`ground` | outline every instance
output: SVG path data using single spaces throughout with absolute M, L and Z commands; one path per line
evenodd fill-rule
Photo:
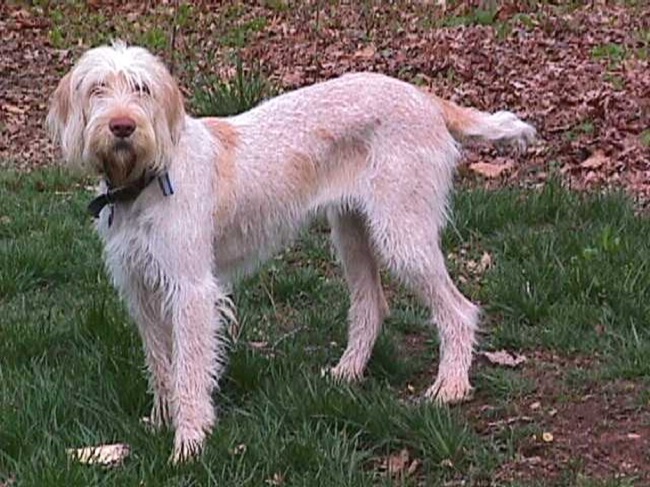
M 27 251 L 22 247 L 57 222 L 74 229 L 63 206 L 72 204 L 71 214 L 80 215 L 89 182 L 52 173 L 59 157 L 42 130 L 47 99 L 59 79 L 84 49 L 118 36 L 148 46 L 168 62 L 180 80 L 191 110 L 201 111 L 196 94 L 212 80 L 233 77 L 237 57 L 247 66 L 257 65 L 275 91 L 284 91 L 351 71 L 372 70 L 403 78 L 458 102 L 485 110 L 511 109 L 538 128 L 540 139 L 524 156 L 505 155 L 481 144 L 468 150 L 459 171 L 458 219 L 446 243 L 450 265 L 466 293 L 486 307 L 484 335 L 479 351 L 507 349 L 528 359 L 511 370 L 479 355 L 472 374 L 477 388 L 475 399 L 453 411 L 477 438 L 467 439 L 465 427 L 426 416 L 413 418 L 388 401 L 383 407 L 409 419 L 452 429 L 459 444 L 437 446 L 433 453 L 394 424 L 396 441 L 386 439 L 371 422 L 358 432 L 360 443 L 373 445 L 372 458 L 358 461 L 363 470 L 374 470 L 397 484 L 418 485 L 429 474 L 450 485 L 650 485 L 650 409 L 648 351 L 647 263 L 649 227 L 644 214 L 650 200 L 650 29 L 650 8 L 643 2 L 574 3 L 558 6 L 540 2 L 448 2 L 445 10 L 435 2 L 355 2 L 303 2 L 294 8 L 279 0 L 255 5 L 201 2 L 178 6 L 170 2 L 72 2 L 37 2 L 0 4 L 0 167 L 8 170 L 1 187 L 16 195 L 0 206 L 0 249 L 7 274 L 0 279 L 0 302 L 10 323 L 26 326 L 25 296 L 35 292 L 35 306 L 68 275 L 56 264 L 83 255 L 87 265 L 68 264 L 81 283 L 101 283 L 85 325 L 112 344 L 113 335 L 92 323 L 121 320 L 123 315 L 103 310 L 104 302 L 114 302 L 96 263 L 96 241 L 82 242 L 80 253 L 48 258 L 45 250 Z M 337 271 L 325 250 L 320 227 L 315 242 L 308 239 L 239 290 L 247 347 L 237 349 L 225 394 L 241 409 L 259 388 L 272 405 L 286 404 L 259 378 L 246 373 L 267 368 L 295 379 L 298 367 L 290 365 L 291 343 L 306 334 L 304 320 L 328 322 L 332 314 L 344 321 L 345 301 Z M 371 375 L 387 380 L 401 402 L 414 403 L 436 372 L 429 358 L 436 344 L 408 295 L 392 282 L 386 289 L 397 315 L 392 317 L 394 348 L 384 339 L 371 367 Z M 47 363 L 67 354 L 47 333 L 29 338 L 35 350 L 27 350 L 12 330 L 4 356 Z M 340 397 L 309 377 L 295 380 L 326 395 L 310 406 L 319 416 L 342 405 L 362 414 L 364 399 Z M 6 458 L 23 459 L 17 439 L 34 433 L 5 424 Z M 342 345 L 317 336 L 313 354 L 331 360 Z M 17 425 L 30 423 L 15 404 L 29 403 L 27 392 L 11 392 L 10 408 Z M 0 485 L 12 483 L 23 470 L 0 456 Z M 46 202 L 61 213 L 45 221 L 24 198 Z M 598 199 L 603 189 L 622 189 L 633 203 Z M 291 468 L 267 475 L 267 485 L 290 484 Z M 73 325 L 65 321 L 64 335 L 87 344 L 89 330 L 71 331 Z M 35 313 L 37 320 L 58 320 L 54 303 Z M 142 411 L 142 404 L 123 398 L 120 403 L 130 414 Z M 247 455 L 274 456 L 249 445 Z M 342 301 L 341 309 L 329 310 L 324 300 Z M 24 211 L 40 225 L 20 224 Z M 566 189 L 588 191 L 586 202 Z M 410 357 L 403 366 L 391 364 L 394 357 Z M 123 385 L 115 385 L 119 397 L 130 397 Z M 142 357 L 132 351 L 128 371 Z M 277 433 L 285 448 L 300 449 Z M 296 288 L 322 292 L 321 300 Z M 30 258 L 47 262 L 34 271 Z M 230 419 L 223 428 L 237 438 Z M 127 373 L 111 362 L 117 378 Z M 132 335 L 115 345 L 131 346 Z M 271 365 L 276 353 L 283 357 L 280 365 Z M 81 416 L 96 414 L 78 406 Z M 379 386 L 371 380 L 369 395 Z M 265 331 L 271 323 L 280 331 Z M 144 390 L 141 380 L 132 389 Z

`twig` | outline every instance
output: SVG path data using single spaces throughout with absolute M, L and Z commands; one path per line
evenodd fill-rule
M 293 336 L 300 332 L 301 331 L 307 327 L 304 325 L 296 328 L 286 333 L 285 333 L 277 339 L 275 340 L 271 347 L 271 350 L 275 350 L 279 344 L 288 338 Z
M 172 22 L 172 26 L 170 38 L 169 49 L 169 56 L 170 62 L 169 69 L 171 74 L 175 73 L 174 72 L 174 60 L 176 35 L 177 31 L 177 27 L 179 4 L 179 0 L 174 0 L 174 14 Z

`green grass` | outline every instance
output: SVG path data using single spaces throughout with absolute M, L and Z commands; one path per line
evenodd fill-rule
M 197 116 L 229 116 L 238 114 L 251 108 L 263 100 L 273 95 L 275 91 L 262 72 L 259 64 L 245 67 L 241 58 L 237 56 L 234 60 L 235 73 L 232 79 L 224 80 L 212 74 L 201 75 L 195 82 L 196 86 L 191 102 L 193 113 Z
M 220 421 L 200 462 L 179 468 L 170 467 L 171 433 L 150 434 L 138 420 L 150 410 L 139 338 L 103 272 L 100 246 L 83 209 L 90 196 L 84 181 L 54 170 L 30 174 L 0 173 L 0 379 L 0 480 L 15 475 L 19 485 L 258 485 L 281 475 L 285 485 L 393 485 L 377 471 L 380 460 L 405 448 L 423 463 L 417 475 L 434 486 L 444 479 L 463 478 L 471 482 L 490 477 L 490 471 L 515 453 L 517 434 L 479 438 L 462 411 L 407 403 L 399 399 L 406 383 L 425 373 L 436 354 L 437 339 L 426 324 L 426 315 L 408 295 L 396 287 L 392 315 L 374 353 L 368 378 L 357 387 L 336 386 L 320 378 L 320 368 L 336 361 L 345 344 L 346 290 L 331 260 L 324 227 L 319 222 L 296 245 L 266 265 L 258 275 L 238 285 L 235 295 L 242 327 L 218 400 Z M 469 282 L 464 291 L 484 304 L 487 333 L 482 337 L 482 348 L 552 348 L 562 354 L 600 354 L 603 378 L 650 376 L 649 290 L 650 221 L 636 215 L 623 196 L 580 196 L 552 184 L 539 193 L 463 191 L 456 197 L 454 222 L 444 241 L 448 251 L 461 245 L 490 252 L 495 264 L 478 283 Z M 133 446 L 132 456 L 118 469 L 81 466 L 65 458 L 66 447 L 124 441 Z M 516 372 L 484 368 L 474 380 L 480 391 L 495 400 L 505 401 L 526 395 L 536 387 Z M 421 352 L 403 352 L 403 336 L 417 333 L 426 344 Z M 251 342 L 267 342 L 261 351 L 247 345 Z
M 625 60 L 627 54 L 626 51 L 625 46 L 615 43 L 606 43 L 608 44 L 599 45 L 592 48 L 591 53 L 592 58 L 598 60 L 604 60 L 609 62 L 613 67 L 617 67 L 621 62 Z
M 493 25 L 497 20 L 496 14 L 497 14 L 496 10 L 486 10 L 478 8 L 472 10 L 465 15 L 449 16 L 444 18 L 442 26 L 449 27 L 479 25 Z
M 641 133 L 640 138 L 642 144 L 646 147 L 650 147 L 650 129 L 648 129 Z
M 570 353 L 590 354 L 598 350 L 605 352 L 607 372 L 622 377 L 648 376 L 650 366 L 643 359 L 650 351 L 649 333 L 650 307 L 643 297 L 650 291 L 650 274 L 648 270 L 650 250 L 650 228 L 647 218 L 637 217 L 622 196 L 592 196 L 588 198 L 562 190 L 558 185 L 552 184 L 540 193 L 533 193 L 525 198 L 514 190 L 488 196 L 484 193 L 470 193 L 459 199 L 457 207 L 457 226 L 461 235 L 494 252 L 496 265 L 490 272 L 477 297 L 485 303 L 489 322 L 498 323 L 489 336 L 490 344 L 495 347 L 535 348 L 546 347 Z M 458 242 L 458 237 L 451 233 L 451 243 Z

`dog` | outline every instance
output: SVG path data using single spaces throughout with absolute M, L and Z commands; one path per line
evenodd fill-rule
M 348 345 L 330 375 L 337 380 L 354 381 L 362 377 L 388 309 L 380 281 L 380 267 L 386 267 L 428 306 L 440 336 L 440 359 L 437 377 L 424 397 L 449 404 L 467 399 L 473 391 L 468 378 L 480 309 L 461 294 L 447 272 L 439 240 L 447 218 L 453 175 L 460 155 L 458 143 L 470 137 L 525 147 L 535 137 L 535 129 L 507 110 L 492 114 L 458 106 L 407 83 L 377 73 L 349 74 L 278 96 L 242 114 L 228 118 L 193 118 L 186 113 L 182 94 L 164 63 L 145 49 L 118 42 L 88 50 L 62 79 L 51 97 L 47 123 L 67 162 L 85 167 L 102 178 L 101 194 L 89 205 L 103 243 L 106 266 L 142 337 L 153 398 L 151 421 L 155 426 L 172 425 L 175 431 L 172 461 L 183 461 L 200 452 L 216 420 L 212 397 L 226 364 L 224 328 L 235 312 L 228 296 L 229 284 L 256 267 L 287 243 L 318 213 L 325 213 L 351 296 Z

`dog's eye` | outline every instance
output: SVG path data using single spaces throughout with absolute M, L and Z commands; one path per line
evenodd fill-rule
M 149 95 L 151 94 L 149 86 L 145 83 L 137 84 L 137 82 L 134 86 L 134 91 L 140 94 Z
M 101 95 L 105 92 L 106 86 L 106 84 L 102 82 L 93 85 L 90 90 L 90 96 L 97 96 Z

